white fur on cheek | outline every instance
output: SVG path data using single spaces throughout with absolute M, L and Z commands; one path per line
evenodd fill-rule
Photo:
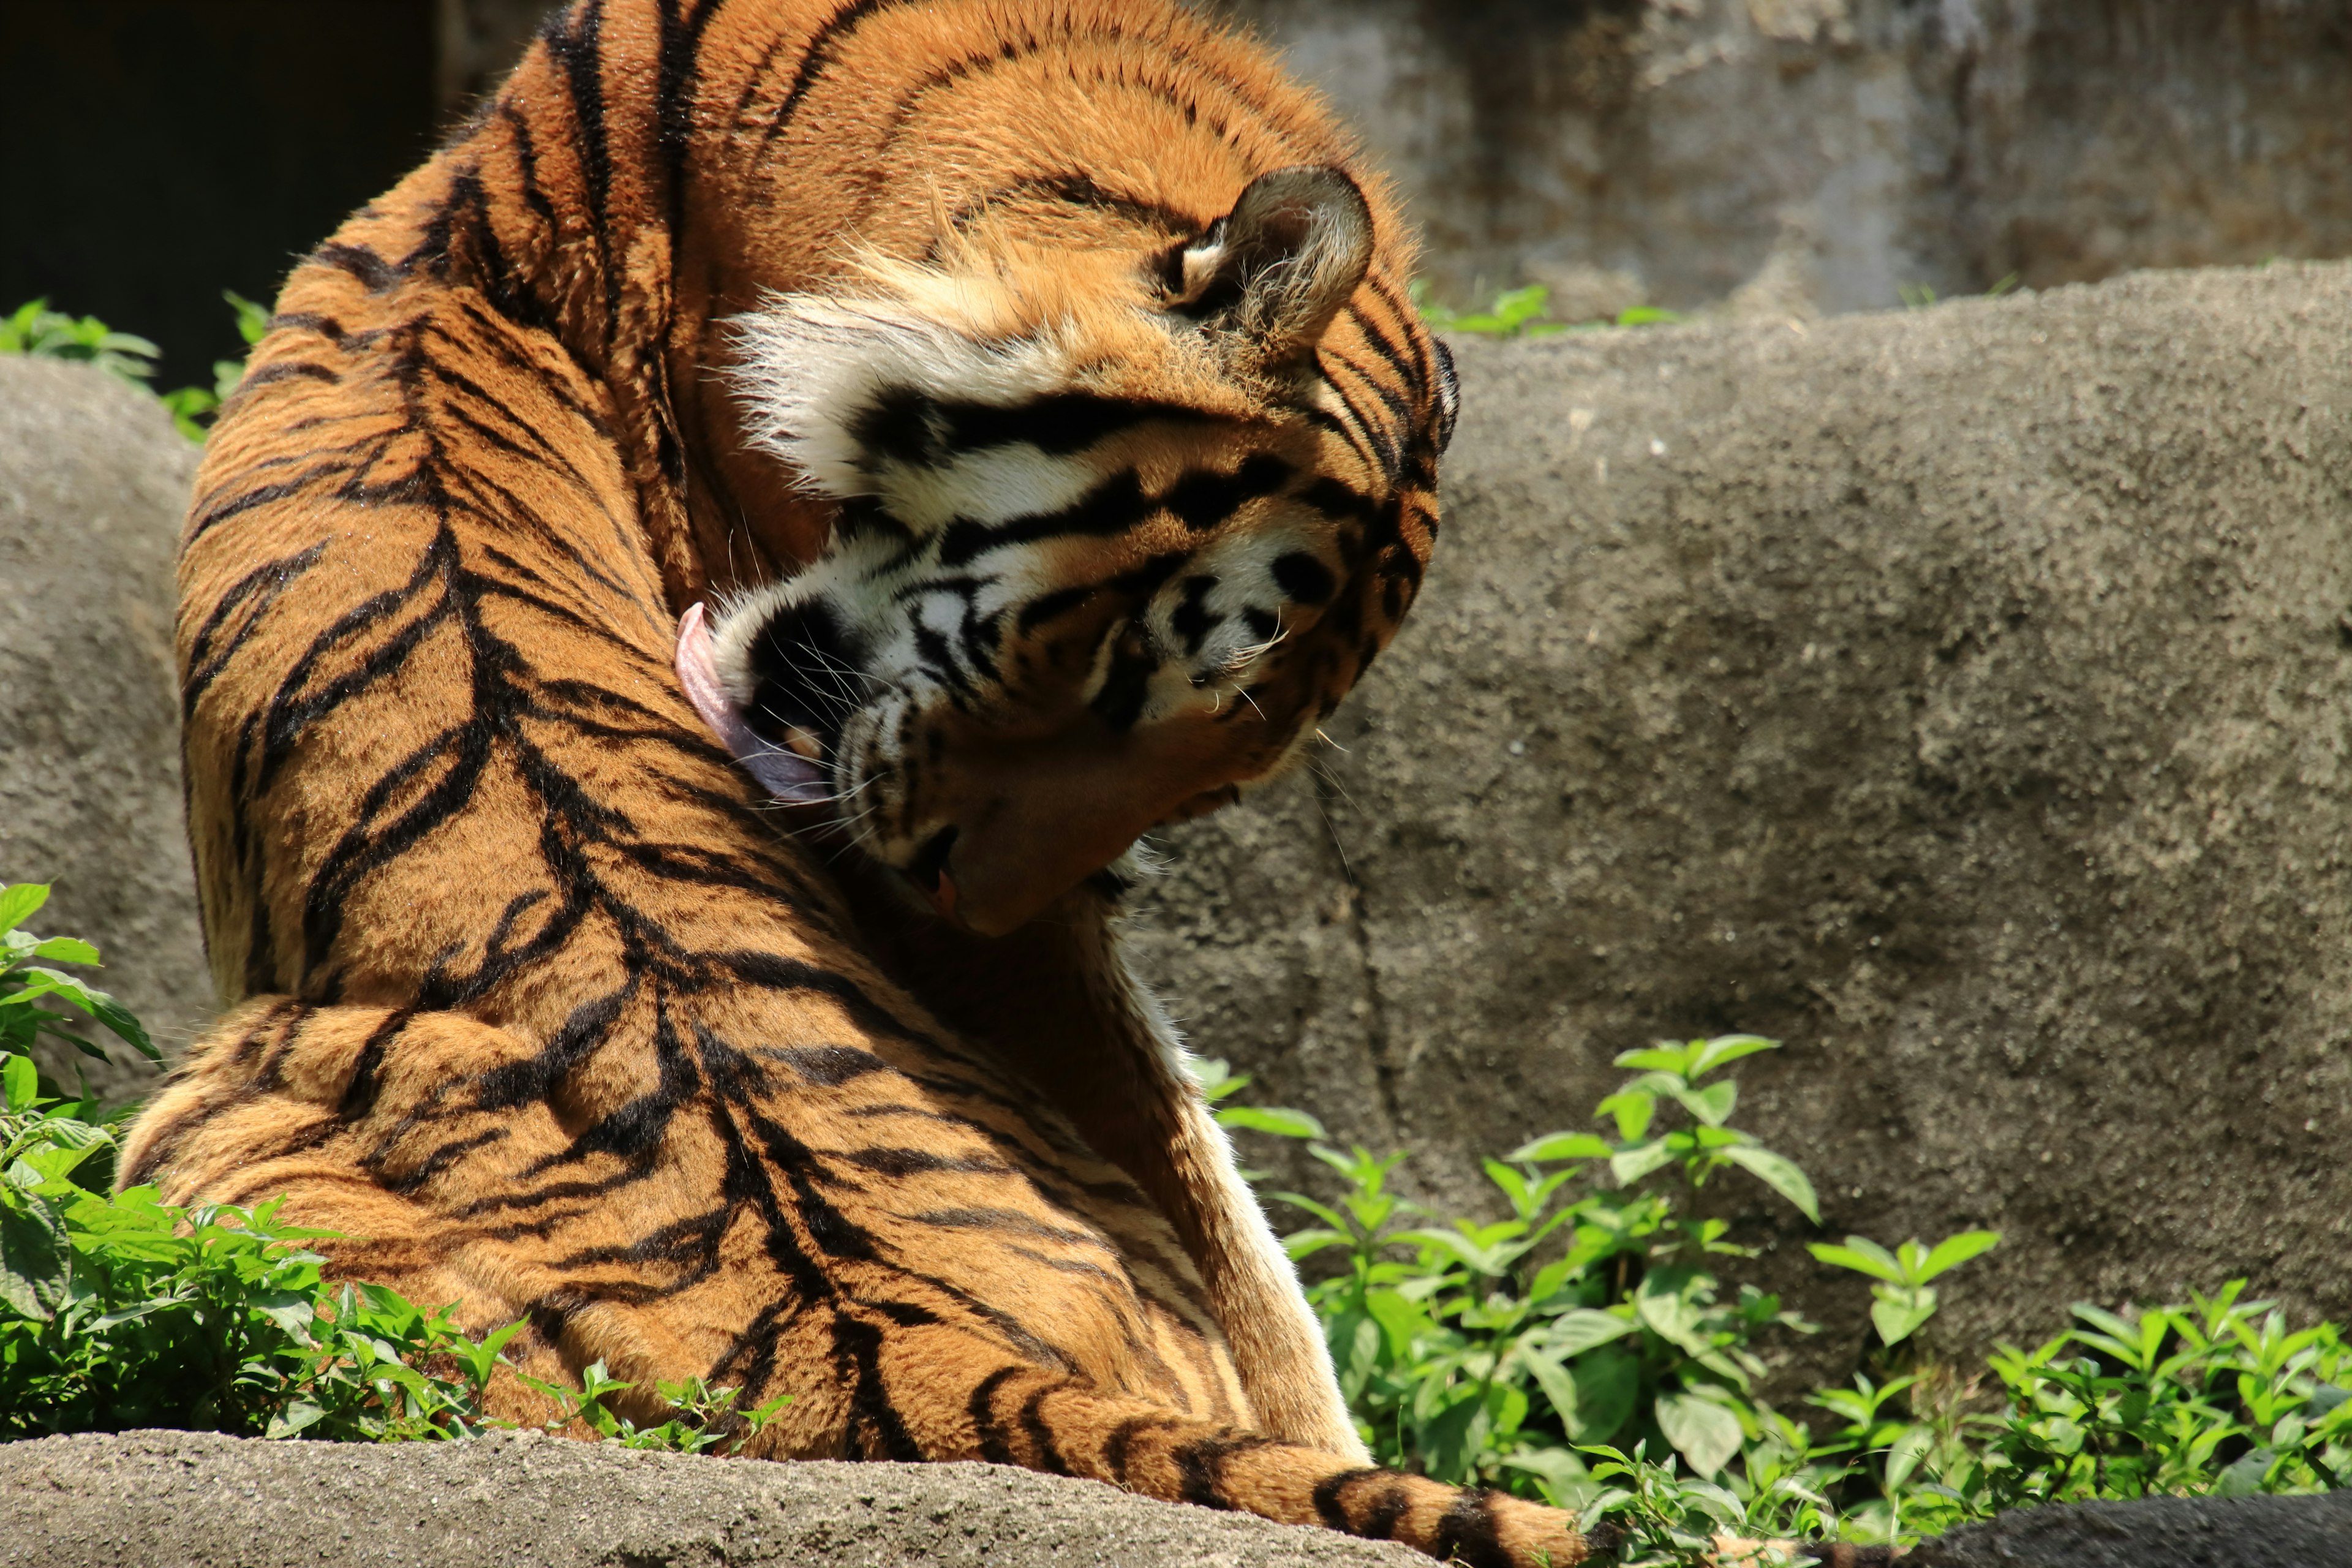
M 1084 470 L 1023 446 L 964 454 L 937 468 L 878 460 L 853 433 L 854 425 L 892 394 L 1007 406 L 1026 404 L 1068 384 L 1070 353 L 1052 336 L 984 343 L 881 300 L 778 296 L 729 323 L 739 360 L 731 379 L 751 414 L 750 443 L 800 468 L 815 487 L 833 497 L 883 496 L 898 521 L 917 528 L 936 527 L 951 516 L 993 510 L 999 519 L 1064 506 L 1084 489 Z

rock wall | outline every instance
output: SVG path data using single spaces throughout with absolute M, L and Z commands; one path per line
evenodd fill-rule
M 2349 0 L 1217 0 L 1285 47 L 1297 70 L 1323 88 L 1397 178 L 1428 236 L 1428 260 L 1440 292 L 1461 302 L 1524 279 L 1550 282 L 1573 318 L 1648 300 L 1682 308 L 1719 300 L 1746 285 L 1755 303 L 1842 311 L 1893 306 L 1905 287 L 1976 293 L 2013 274 L 2030 287 L 2100 279 L 2126 269 L 2352 255 L 2352 16 Z
M 173 637 L 175 543 L 198 451 L 178 435 L 153 398 L 96 371 L 49 361 L 0 355 L 0 882 L 50 881 L 51 901 L 29 924 L 43 935 L 79 934 L 97 942 L 107 964 L 95 982 L 119 994 L 166 1048 L 184 1044 L 213 1011 L 213 990 L 204 959 L 183 822 Z M 92 1081 L 110 1095 L 138 1094 L 153 1075 L 128 1048 L 115 1047 L 116 1071 L 88 1063 Z
M 1842 311 L 1893 307 L 1905 289 L 1972 294 L 2012 275 L 2029 288 L 2098 279 L 2128 269 L 2352 256 L 2352 0 L 1212 0 L 1195 3 L 1257 28 L 1326 94 L 1397 180 L 1426 237 L 1428 270 L 1442 298 L 1465 304 L 1522 281 L 1546 281 L 1570 320 L 1603 315 L 1645 301 L 1687 309 L 1726 300 L 1757 311 Z M 495 83 L 526 42 L 540 0 L 437 0 L 445 110 Z
M 1178 832 L 1145 948 L 1202 1049 L 1259 1073 L 1259 1101 L 1304 1107 L 1373 1150 L 1411 1149 L 1423 1192 L 1492 1209 L 1475 1158 L 1588 1121 L 1621 1052 L 1655 1038 L 1752 1029 L 1789 1043 L 1742 1066 L 1742 1120 L 1822 1184 L 1828 1234 L 1930 1239 L 1982 1223 L 2010 1238 L 1949 1290 L 1943 1331 L 1966 1342 L 2054 1330 L 2071 1300 L 2211 1287 L 2239 1273 L 2303 1306 L 2352 1313 L 2352 266 L 2140 275 L 2032 297 L 1800 325 L 1654 329 L 1458 345 L 1465 415 L 1445 469 L 1447 528 L 1412 620 L 1334 722 L 1314 773 Z M 1804 1257 L 1810 1226 L 1740 1176 L 1716 1194 L 1780 1285 L 1856 1336 L 1863 1293 Z
M 2210 1286 L 2240 1272 L 2301 1306 L 2352 1313 L 2352 265 L 2145 275 L 2098 287 L 1817 323 L 1653 329 L 1459 347 L 1466 413 L 1445 473 L 1450 520 L 1426 592 L 1403 636 L 1336 720 L 1316 770 L 1170 837 L 1175 864 L 1143 912 L 1142 952 L 1202 1047 L 1260 1075 L 1256 1099 L 1315 1110 L 1340 1139 L 1413 1152 L 1412 1188 L 1459 1211 L 1486 1203 L 1477 1157 L 1584 1121 L 1619 1075 L 1610 1058 L 1654 1037 L 1752 1028 L 1789 1046 L 1742 1066 L 1743 1120 L 1822 1183 L 1828 1226 L 1893 1241 L 1991 1224 L 2010 1240 L 1953 1289 L 1942 1330 L 1953 1344 L 2049 1330 L 2072 1300 Z M 1 875 L 58 879 L 51 926 L 98 939 L 125 997 L 180 1040 L 208 1008 L 177 807 L 168 647 L 171 540 L 193 457 L 141 396 L 86 370 L 0 359 Z M 1802 1254 L 1811 1229 L 1736 1175 L 1714 1197 L 1767 1256 L 1761 1272 L 1832 1323 L 1818 1357 L 1858 1340 L 1862 1291 Z M 1296 1147 L 1259 1140 L 1248 1158 L 1310 1180 Z
M 627 1450 L 529 1434 L 495 1434 L 463 1443 L 375 1445 L 243 1440 L 203 1433 L 141 1432 L 0 1445 L 0 1568 L 311 1568 L 322 1562 L 361 1562 L 393 1568 L 736 1568 L 748 1564 L 871 1568 L 1428 1568 L 1429 1559 L 1402 1547 L 1133 1496 L 1098 1483 L 981 1464 L 765 1463 Z

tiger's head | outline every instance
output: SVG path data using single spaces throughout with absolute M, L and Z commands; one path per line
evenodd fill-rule
M 848 291 L 774 297 L 734 322 L 735 379 L 754 441 L 838 504 L 829 543 L 805 569 L 684 618 L 677 665 L 689 697 L 731 751 L 775 799 L 825 807 L 865 852 L 900 872 L 936 910 L 983 935 L 1008 932 L 1121 857 L 1145 829 L 1216 808 L 1289 763 L 1391 636 L 1414 595 L 1437 530 L 1436 464 L 1454 418 L 1454 384 L 1446 354 L 1375 266 L 1373 216 L 1358 185 L 1338 168 L 1307 165 L 1263 174 L 1202 234 L 1155 254 L 963 245 L 939 266 L 873 261 Z

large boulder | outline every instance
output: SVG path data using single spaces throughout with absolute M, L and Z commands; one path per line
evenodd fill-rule
M 143 1432 L 0 1445 L 0 1568 L 307 1568 L 328 1560 L 418 1568 L 702 1568 L 760 1563 L 884 1568 L 1428 1568 L 1428 1559 L 1403 1547 L 1136 1497 L 1102 1484 L 982 1464 L 735 1463 L 514 1433 L 459 1443 L 385 1447 L 243 1440 L 208 1434 Z
M 2242 1275 L 2303 1310 L 2352 1310 L 2352 266 L 2139 275 L 2107 285 L 1823 322 L 1629 331 L 1458 345 L 1465 416 L 1446 466 L 1446 531 L 1412 621 L 1335 721 L 1312 774 L 1179 832 L 1143 947 L 1202 1049 L 1259 1073 L 1254 1097 L 1317 1111 L 1340 1138 L 1412 1152 L 1421 1191 L 1456 1209 L 1499 1207 L 1475 1160 L 1589 1120 L 1620 1052 L 1662 1037 L 1752 1029 L 1788 1046 L 1742 1065 L 1740 1121 L 1811 1170 L 1823 1192 L 1825 1231 L 1895 1241 L 1990 1225 L 2008 1240 L 1952 1280 L 1940 1326 L 1952 1344 L 2054 1331 L 2071 1301 L 2168 1294 Z M 1819 1234 L 1737 1172 L 1708 1191 L 1770 1255 L 1759 1267 L 1858 1344 L 1864 1294 L 1790 1245 Z
M 242 1440 L 212 1434 L 147 1431 L 0 1445 L 0 1568 L 302 1568 L 331 1560 L 409 1568 L 719 1568 L 816 1563 L 834 1568 L 1426 1568 L 1431 1560 L 1402 1547 L 1133 1496 L 1101 1484 L 987 1465 L 727 1462 L 507 1432 L 460 1443 L 379 1446 Z M 2157 1500 L 2023 1510 L 1927 1543 L 1905 1562 L 1935 1568 L 2352 1568 L 2352 1497 Z
M 95 981 L 121 996 L 166 1048 L 185 1044 L 216 1009 L 205 960 L 183 818 L 173 636 L 176 540 L 199 450 L 180 437 L 154 398 L 98 370 L 45 359 L 0 355 L 0 880 L 53 883 L 51 901 L 29 924 L 43 934 L 85 935 L 97 942 L 107 963 Z M 92 1083 L 115 1098 L 142 1092 L 154 1073 L 124 1047 L 113 1047 L 114 1070 L 89 1064 Z
M 1956 1279 L 1939 1326 L 1953 1347 L 2054 1329 L 2071 1300 L 2168 1293 L 2242 1274 L 2301 1309 L 2352 1311 L 2352 1166 L 2340 1152 L 2352 1116 L 2352 267 L 2282 265 L 2263 271 L 2145 275 L 2098 288 L 1818 323 L 1658 329 L 1459 347 L 1468 411 L 1448 467 L 1449 527 L 1413 622 L 1336 722 L 1316 772 L 1180 832 L 1141 945 L 1202 1047 L 1261 1074 L 1255 1097 L 1318 1111 L 1341 1138 L 1417 1152 L 1407 1179 L 1457 1210 L 1488 1202 L 1475 1162 L 1533 1133 L 1584 1124 L 1620 1051 L 1656 1037 L 1755 1028 L 1790 1046 L 1742 1065 L 1743 1120 L 1821 1181 L 1828 1226 L 1892 1240 L 1992 1224 L 2010 1239 Z M 209 1013 L 173 773 L 169 554 L 193 456 L 142 396 L 87 370 L 0 359 L 1 875 L 58 880 L 43 925 L 100 941 L 111 984 L 176 1042 Z M 1709 1191 L 1769 1257 L 1758 1267 L 1838 1328 L 1820 1352 L 1858 1342 L 1862 1293 L 1792 1245 L 1815 1233 L 1740 1177 Z M 1297 1182 L 1320 1173 L 1281 1144 L 1248 1152 Z

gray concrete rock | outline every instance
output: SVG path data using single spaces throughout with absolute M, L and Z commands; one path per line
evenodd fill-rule
M 213 987 L 205 963 L 183 819 L 173 641 L 175 543 L 197 458 L 152 397 L 96 370 L 44 359 L 0 355 L 0 881 L 48 881 L 54 893 L 31 929 L 92 939 L 107 962 L 94 982 L 118 994 L 167 1049 L 184 1044 L 215 1010 Z M 116 1097 L 138 1093 L 154 1073 L 120 1047 L 113 1072 L 90 1063 L 92 1082 Z
M 1925 1545 L 1903 1560 L 1906 1568 L 2352 1568 L 2352 1494 L 2339 1493 L 2315 1497 L 2161 1499 L 2053 1507 L 2015 1512 L 1983 1525 L 1966 1527 Z
M 1790 1044 L 1743 1066 L 1743 1120 L 1821 1181 L 1830 1236 L 1853 1228 L 1888 1241 L 1992 1224 L 2009 1242 L 1954 1279 L 1935 1332 L 1957 1352 L 2054 1330 L 2070 1300 L 2171 1293 L 2243 1274 L 2300 1309 L 2352 1312 L 2352 268 L 2288 265 L 2262 271 L 2140 276 L 2104 287 L 1811 325 L 1689 327 L 1460 346 L 1468 411 L 1447 471 L 1450 521 L 1427 591 L 1402 638 L 1334 724 L 1318 772 L 1172 836 L 1177 861 L 1146 913 L 1145 955 L 1203 1048 L 1261 1074 L 1255 1099 L 1315 1110 L 1340 1138 L 1416 1151 L 1408 1182 L 1457 1210 L 1486 1202 L 1475 1157 L 1583 1121 L 1619 1074 L 1609 1058 L 1654 1037 L 1752 1027 Z M 46 926 L 99 941 L 114 986 L 175 1040 L 209 1010 L 178 813 L 168 647 L 170 547 L 192 457 L 139 395 L 85 370 L 0 359 L 0 875 L 58 880 Z M 1829 1373 L 1861 1342 L 1862 1290 L 1803 1255 L 1811 1229 L 1737 1176 L 1710 1193 L 1766 1256 L 1757 1270 L 1830 1322 L 1809 1370 Z M 1248 1157 L 1311 1182 L 1293 1146 L 1258 1143 Z
M 994 1466 L 740 1462 L 628 1450 L 520 1433 L 460 1443 L 389 1447 L 265 1442 L 204 1434 L 141 1432 L 53 1438 L 0 1446 L 0 1568 L 305 1568 L 325 1561 L 435 1568 L 706 1568 L 751 1563 L 824 1564 L 826 1568 L 1405 1568 L 1429 1561 L 1405 1548 L 1135 1497 L 1105 1485 Z
M 1427 263 L 1442 299 L 1467 305 L 1519 281 L 1550 282 L 1576 312 L 1622 310 L 1626 289 L 1589 287 L 1613 275 L 1655 303 L 1686 309 L 1741 292 L 1745 308 L 1888 309 L 1906 288 L 1973 294 L 2014 273 L 2031 288 L 2100 279 L 2128 269 L 2352 255 L 2352 11 L 2340 0 L 1202 0 L 1260 28 L 1359 131 L 1425 230 Z
M 1332 723 L 1314 773 L 1177 833 L 1142 947 L 1202 1050 L 1259 1073 L 1255 1100 L 1314 1110 L 1340 1139 L 1413 1152 L 1419 1189 L 1456 1210 L 1497 1208 L 1475 1158 L 1589 1120 L 1620 1052 L 1655 1038 L 1753 1029 L 1788 1046 L 1742 1065 L 1739 1121 L 1811 1170 L 1824 1197 L 1823 1233 L 1736 1173 L 1708 1193 L 1767 1257 L 1753 1268 L 1832 1326 L 1810 1351 L 1822 1373 L 1862 1344 L 1863 1289 L 1812 1264 L 1801 1242 L 1853 1229 L 1889 1243 L 1990 1225 L 2008 1241 L 1951 1279 L 1935 1331 L 1956 1349 L 2056 1331 L 2071 1301 L 2169 1295 L 2242 1275 L 2300 1309 L 2352 1313 L 2352 266 L 2177 274 L 1813 324 L 1654 329 L 1458 345 L 1465 413 L 1445 470 L 1448 523 L 1420 605 L 1397 644 Z M 1294 1147 L 1255 1139 L 1245 1155 L 1311 1182 Z

